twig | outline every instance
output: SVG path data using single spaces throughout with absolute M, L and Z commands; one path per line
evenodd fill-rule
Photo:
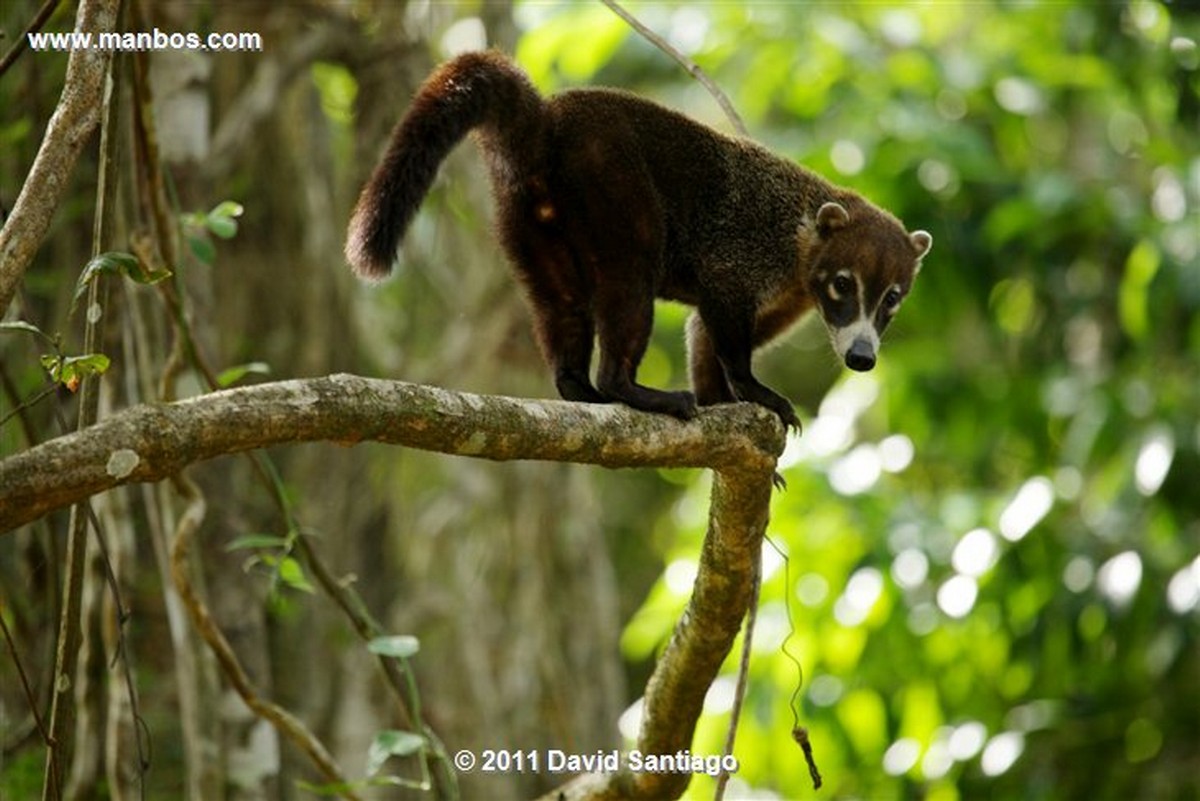
M 814 790 L 819 789 L 822 785 L 822 779 L 816 764 L 806 728 L 801 726 L 797 702 L 803 686 L 803 668 L 798 658 L 787 650 L 787 642 L 796 631 L 792 615 L 790 594 L 785 594 L 784 605 L 788 623 L 788 633 L 780 647 L 781 652 L 797 667 L 797 682 L 789 702 L 789 706 L 793 716 L 792 738 L 801 748 L 807 764 Z M 789 556 L 769 537 L 764 538 L 782 559 L 784 564 L 784 586 L 791 588 Z
M 50 745 L 50 735 L 43 722 L 38 710 L 39 705 L 27 678 L 15 643 L 4 619 L 4 615 L 0 613 L 0 628 L 3 632 L 11 657 L 19 675 L 23 689 L 37 728 L 45 744 Z
M 54 671 L 54 693 L 50 719 L 42 798 L 47 801 L 61 797 L 62 775 L 71 744 L 67 730 L 74 715 L 73 704 L 69 694 L 78 668 L 78 653 L 81 641 L 82 590 L 85 579 L 88 521 L 95 518 L 88 499 L 83 499 L 70 510 L 67 578 L 63 588 L 64 605 L 60 611 L 59 632 Z M 112 223 L 110 204 L 115 196 L 112 154 L 115 141 L 112 137 L 112 91 L 111 59 L 101 61 L 98 109 L 102 114 L 99 176 L 90 255 L 97 256 L 107 243 Z M 99 377 L 90 373 L 83 381 L 79 393 L 77 429 L 82 431 L 96 422 L 99 396 Z M 88 314 L 84 335 L 84 352 L 93 352 L 100 337 L 99 329 L 104 317 Z M 104 281 L 94 281 L 89 286 L 88 309 L 100 305 Z M 85 3 L 80 9 L 81 18 L 85 11 Z
M 805 758 L 814 790 L 819 789 L 822 785 L 823 781 L 816 764 L 806 728 L 798 725 L 795 725 L 792 731 L 792 737 L 798 743 L 801 748 Z
M 202 496 L 192 481 L 181 474 L 174 481 L 177 491 L 190 502 L 179 522 L 171 552 L 171 573 L 178 592 L 196 628 L 210 648 L 227 679 L 248 707 L 301 749 L 310 759 L 327 781 L 342 785 L 345 798 L 356 799 L 336 762 L 320 741 L 310 733 L 303 723 L 285 709 L 262 697 L 254 687 L 232 648 L 196 591 L 188 575 L 188 557 L 193 538 L 206 513 L 206 505 Z
M 444 745 L 433 729 L 423 719 L 411 669 L 407 665 L 403 666 L 404 675 L 393 658 L 379 654 L 378 660 L 388 682 L 412 725 L 430 743 L 428 765 L 433 778 L 436 798 L 448 801 L 459 797 L 457 777 Z M 336 580 L 307 537 L 301 536 L 297 542 L 305 563 L 325 592 L 343 612 L 361 638 L 365 641 L 385 635 L 385 631 L 370 613 L 359 595 L 351 588 Z
M 33 19 L 5 54 L 0 59 L 0 77 L 6 72 L 27 47 L 28 35 L 38 31 L 48 20 L 61 0 L 46 0 Z
M 700 66 L 679 51 L 613 0 L 601 0 L 606 6 L 626 22 L 645 38 L 676 61 L 711 93 L 738 133 L 743 136 L 749 135 L 740 116 L 727 96 L 703 70 Z

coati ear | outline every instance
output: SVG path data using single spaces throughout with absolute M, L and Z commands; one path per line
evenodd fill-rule
M 918 260 L 928 253 L 932 244 L 932 238 L 930 234 L 923 230 L 918 230 L 910 233 L 910 239 L 916 252 L 916 257 Z
M 820 235 L 825 236 L 849 223 L 849 215 L 845 208 L 838 203 L 830 201 L 825 203 L 819 208 L 816 219 L 817 230 Z

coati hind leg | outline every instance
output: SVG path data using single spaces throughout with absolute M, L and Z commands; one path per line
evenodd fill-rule
M 653 323 L 654 297 L 649 281 L 649 270 L 642 274 L 645 285 L 640 287 L 635 279 L 631 281 L 628 268 L 618 274 L 602 273 L 597 286 L 595 309 L 600 348 L 600 361 L 596 383 L 603 394 L 637 409 L 668 414 L 684 419 L 694 417 L 696 410 L 696 399 L 692 392 L 657 390 L 638 384 L 635 379 L 638 366 L 646 351 Z
M 594 333 L 592 321 L 586 309 L 581 307 L 561 307 L 541 304 L 534 300 L 535 330 L 544 355 L 553 370 L 556 389 L 564 400 L 593 403 L 606 403 L 610 400 L 594 388 L 589 373 Z
M 591 288 L 568 248 L 548 233 L 532 225 L 509 222 L 504 227 L 503 242 L 513 264 L 515 272 L 525 288 L 533 319 L 534 332 L 545 360 L 553 371 L 556 389 L 564 400 L 607 404 L 608 399 L 595 388 L 590 378 L 590 365 L 595 334 L 591 308 Z

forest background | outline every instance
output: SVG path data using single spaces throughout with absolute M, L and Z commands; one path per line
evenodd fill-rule
M 731 798 L 1194 798 L 1200 793 L 1200 10 L 1193 3 L 637 3 L 629 8 L 728 92 L 755 138 L 928 230 L 936 244 L 871 374 L 844 376 L 816 325 L 805 324 L 759 360 L 765 381 L 795 400 L 805 428 L 780 463 L 788 490 L 775 496 Z M 183 309 L 196 349 L 227 383 L 349 372 L 500 395 L 554 396 L 521 300 L 490 232 L 490 199 L 478 151 L 460 147 L 444 169 L 404 248 L 397 279 L 364 287 L 345 268 L 340 248 L 351 203 L 414 88 L 437 62 L 462 49 L 493 45 L 512 52 L 545 93 L 579 85 L 621 86 L 729 131 L 709 92 L 599 3 L 127 3 L 128 30 L 260 32 L 265 46 L 255 53 L 157 52 L 136 62 L 149 71 L 164 180 L 181 231 L 170 290 L 114 280 L 112 323 L 100 349 L 113 360 L 102 383 L 101 414 L 155 398 L 157 376 L 170 372 L 175 308 Z M 209 506 L 200 534 L 202 583 L 215 615 L 260 687 L 306 722 L 345 766 L 364 765 L 377 732 L 397 727 L 372 657 L 286 548 L 302 531 L 338 575 L 347 576 L 388 632 L 413 636 L 420 650 L 410 659 L 426 720 L 451 752 L 623 747 L 655 658 L 688 600 L 707 518 L 708 473 L 492 462 L 364 444 L 271 449 L 283 495 L 264 489 L 251 462 L 230 457 L 188 471 Z M 121 626 L 151 757 L 147 797 L 183 798 L 197 786 L 220 788 L 221 798 L 311 798 L 306 759 L 230 697 L 172 595 L 160 534 L 185 507 L 166 484 L 107 495 L 99 511 L 130 617 Z M 0 799 L 37 797 L 43 786 L 44 749 L 18 669 L 44 704 L 51 678 L 64 555 L 65 511 L 0 537 L 0 613 L 12 648 L 0 659 Z M 100 161 L 96 139 L 85 149 L 47 237 L 5 317 L 60 335 L 65 353 L 82 353 L 82 315 L 68 313 L 82 267 L 89 261 Z M 0 203 L 11 209 L 60 94 L 67 54 L 27 51 L 0 76 Z M 0 334 L 0 457 L 58 434 L 75 398 L 64 390 L 43 395 L 45 339 L 11 327 Z M 112 595 L 92 562 L 86 595 L 78 739 L 99 745 L 129 694 L 116 659 Z M 655 338 L 640 377 L 651 386 L 684 387 L 682 308 L 658 306 Z M 721 753 L 735 684 L 736 653 L 710 692 L 692 750 Z M 563 777 L 516 773 L 462 775 L 463 797 L 520 797 L 548 791 Z M 118 169 L 119 250 L 137 250 L 139 210 L 130 188 L 149 166 L 128 152 Z M 77 749 L 67 794 L 108 798 L 100 748 Z M 794 692 L 827 786 L 814 792 L 792 735 Z M 197 765 L 180 743 L 206 717 L 221 735 L 211 763 Z M 39 4 L 7 1 L 0 10 L 6 50 Z M 199 705 L 180 710 L 180 671 L 191 671 Z M 75 9 L 62 3 L 42 29 L 70 30 Z M 180 395 L 203 391 L 195 367 L 177 372 Z M 693 779 L 687 798 L 711 798 L 713 781 Z

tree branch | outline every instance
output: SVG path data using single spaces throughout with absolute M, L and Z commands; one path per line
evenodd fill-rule
M 467 394 L 427 386 L 344 375 L 270 383 L 207 394 L 168 404 L 147 404 L 131 407 L 87 429 L 51 440 L 0 461 L 0 533 L 88 496 L 129 483 L 156 481 L 171 476 L 190 463 L 277 444 L 322 440 L 348 444 L 373 441 L 494 460 L 533 459 L 587 463 L 613 467 L 652 466 L 710 467 L 716 470 L 770 475 L 784 439 L 775 418 L 759 407 L 744 404 L 706 409 L 689 424 L 615 405 L 596 405 Z
M 79 154 L 99 122 L 105 76 L 112 53 L 99 49 L 81 48 L 71 51 L 62 94 L 58 106 L 48 124 L 42 144 L 11 213 L 0 232 L 0 317 L 8 307 L 51 222 Z M 99 33 L 114 31 L 118 0 L 81 0 L 75 31 L 91 33 L 94 41 Z
M 173 403 L 131 407 L 87 429 L 52 440 L 0 461 L 0 533 L 86 497 L 128 483 L 161 480 L 198 461 L 283 443 L 326 440 L 347 444 L 374 441 L 493 460 L 538 459 L 622 467 L 645 466 L 707 467 L 715 470 L 709 521 L 692 598 L 646 688 L 638 749 L 644 754 L 667 755 L 688 749 L 709 687 L 730 650 L 753 593 L 754 577 L 767 520 L 776 460 L 784 445 L 784 433 L 775 415 L 751 403 L 709 407 L 688 423 L 623 407 L 476 395 L 401 382 L 338 375 L 265 384 L 208 394 Z M 691 773 L 632 773 L 626 765 L 615 773 L 584 775 L 553 792 L 560 799 L 676 798 L 686 789 Z
M 689 749 L 706 693 L 732 646 L 752 596 L 761 543 L 767 522 L 772 480 L 771 467 L 764 472 L 751 468 L 742 471 L 730 469 L 715 472 L 709 521 L 691 599 L 649 681 L 644 694 L 643 715 L 637 749 L 644 755 L 673 755 Z M 672 799 L 681 796 L 691 777 L 690 772 L 632 772 L 627 761 L 616 774 L 585 774 L 543 796 L 541 801 L 616 801 L 620 799 Z

